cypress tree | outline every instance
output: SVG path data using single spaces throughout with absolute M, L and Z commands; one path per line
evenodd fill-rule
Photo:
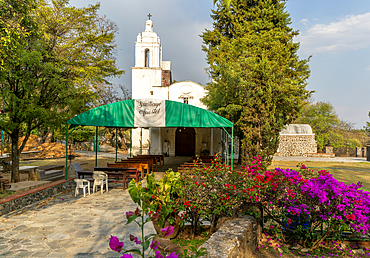
M 265 168 L 271 162 L 272 156 L 277 150 L 279 142 L 279 133 L 283 127 L 295 118 L 311 93 L 305 89 L 310 72 L 308 65 L 309 58 L 300 60 L 297 54 L 299 43 L 293 43 L 293 37 L 298 35 L 298 32 L 289 27 L 291 20 L 285 9 L 286 2 L 282 0 L 232 0 L 229 6 L 225 1 L 218 1 L 211 15 L 214 21 L 212 30 L 207 30 L 201 35 L 204 44 L 203 49 L 206 53 L 206 58 L 209 65 L 208 72 L 212 82 L 208 84 L 207 88 L 209 92 L 203 101 L 211 109 L 232 121 L 235 126 L 235 131 L 241 141 L 241 162 L 249 162 L 257 155 L 262 156 Z

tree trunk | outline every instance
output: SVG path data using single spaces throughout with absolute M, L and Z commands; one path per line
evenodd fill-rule
M 19 162 L 20 156 L 20 152 L 18 146 L 19 130 L 14 130 L 10 136 L 11 138 L 12 146 L 11 157 L 12 163 L 11 182 L 12 183 L 20 182 L 19 169 L 20 160 Z
M 47 133 L 44 127 L 40 127 L 38 131 L 38 143 L 41 144 L 45 143 L 46 139 Z
M 197 213 L 194 215 L 193 215 L 191 223 L 191 233 L 190 238 L 193 239 L 195 238 L 196 232 L 197 227 L 199 219 L 199 214 Z

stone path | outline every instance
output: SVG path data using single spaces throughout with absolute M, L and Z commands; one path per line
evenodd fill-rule
M 140 236 L 140 228 L 134 223 L 125 226 L 126 220 L 125 212 L 136 210 L 137 205 L 132 202 L 127 190 L 114 189 L 102 194 L 98 192 L 86 197 L 82 195 L 74 197 L 74 192 L 61 194 L 47 200 L 27 207 L 22 210 L 7 214 L 0 217 L 0 257 L 121 257 L 118 253 L 110 250 L 108 243 L 111 234 L 124 241 L 125 247 L 132 247 L 135 245 L 128 238 L 129 234 L 136 236 Z M 154 229 L 149 222 L 144 233 L 149 234 L 154 232 Z

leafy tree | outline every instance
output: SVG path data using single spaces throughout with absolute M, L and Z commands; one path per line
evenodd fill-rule
M 320 101 L 313 104 L 309 104 L 304 107 L 301 112 L 295 123 L 304 124 L 309 124 L 312 128 L 312 129 L 315 134 L 315 138 L 319 149 L 323 149 L 323 146 L 328 146 L 329 140 L 332 136 L 338 139 L 340 136 L 333 134 L 333 130 L 339 125 L 339 119 L 332 104 L 325 102 L 320 102 Z
M 102 88 L 97 92 L 98 96 L 97 103 L 94 103 L 95 108 L 97 106 L 104 105 L 120 101 L 127 100 L 131 99 L 131 92 L 126 88 L 122 85 L 115 86 L 113 85 L 106 85 L 106 86 Z M 120 94 L 117 90 L 117 87 L 121 92 Z
M 126 88 L 122 85 L 118 85 L 118 89 L 121 91 L 121 95 L 117 90 L 117 88 L 111 85 L 106 85 L 108 86 L 97 92 L 99 97 L 98 101 L 98 105 L 104 105 L 119 101 L 131 99 L 131 92 Z M 119 149 L 123 147 L 123 144 L 126 150 L 127 143 L 130 139 L 130 131 L 126 129 L 118 128 L 118 131 L 114 128 L 107 128 L 103 131 L 103 135 L 109 139 L 110 146 L 115 147 L 116 145 L 116 137 L 117 137 Z M 117 131 L 117 136 L 116 135 Z
M 31 131 L 41 126 L 45 128 L 57 128 L 74 114 L 79 113 L 86 108 L 86 104 L 96 99 L 96 91 L 102 83 L 108 83 L 107 78 L 120 75 L 124 72 L 116 68 L 114 56 L 116 46 L 114 40 L 117 29 L 114 24 L 97 15 L 99 4 L 84 8 L 70 7 L 67 0 L 56 0 L 49 4 L 42 1 L 28 0 L 0 0 L 0 102 L 5 104 L 4 121 L 0 120 L 0 127 L 10 136 L 12 145 L 12 182 L 19 182 L 19 156 L 29 138 Z M 17 143 L 21 135 L 25 136 L 23 142 Z
M 208 107 L 232 121 L 235 126 L 235 131 L 241 140 L 242 162 L 251 161 L 255 155 L 261 155 L 265 166 L 270 163 L 271 157 L 277 150 L 279 133 L 285 124 L 289 123 L 296 117 L 304 103 L 311 94 L 305 88 L 309 75 L 308 60 L 300 60 L 297 54 L 299 43 L 293 43 L 293 37 L 299 34 L 288 26 L 291 22 L 288 14 L 285 10 L 285 2 L 281 0 L 232 0 L 229 7 L 224 1 L 218 1 L 217 8 L 211 16 L 214 20 L 213 30 L 206 30 L 202 35 L 204 44 L 203 49 L 206 53 L 209 66 L 208 72 L 212 80 L 207 87 L 209 92 L 203 101 Z
M 226 6 L 230 5 L 231 1 L 232 0 L 226 0 L 222 1 L 224 2 Z M 213 0 L 213 2 L 215 5 L 218 1 L 219 0 Z
M 347 148 L 353 148 L 361 146 L 361 138 L 366 137 L 362 134 L 355 136 L 356 133 L 351 123 L 341 120 L 338 116 L 333 105 L 327 102 L 322 102 L 321 101 L 311 104 L 307 104 L 301 111 L 298 117 L 294 123 L 308 124 L 311 126 L 316 139 L 318 148 L 321 149 L 325 146 L 331 146 L 337 149 L 346 147 Z

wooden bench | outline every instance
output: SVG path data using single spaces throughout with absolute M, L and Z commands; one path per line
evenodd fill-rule
M 137 157 L 132 157 L 134 158 L 129 158 L 125 160 L 122 159 L 122 161 L 134 161 L 139 162 L 146 163 L 150 166 L 152 167 L 152 171 L 154 171 L 154 163 L 156 166 L 156 170 L 157 168 L 157 164 L 155 158 L 151 158 Z
M 208 155 L 206 156 L 198 156 L 200 157 L 193 156 L 190 161 L 191 162 L 197 162 L 198 160 L 199 157 L 199 162 L 208 163 L 212 163 L 213 159 L 214 161 L 214 156 L 210 156 Z
M 159 155 L 150 154 L 148 155 L 138 155 L 133 157 L 150 157 L 148 158 L 154 157 L 156 158 L 156 162 L 159 162 L 160 167 L 162 162 L 162 165 L 164 165 L 164 156 L 163 154 Z
M 139 179 L 139 173 L 137 169 L 132 167 L 94 167 L 94 171 L 100 171 L 104 172 L 108 174 L 108 178 L 113 178 L 117 179 L 117 177 L 122 177 L 122 180 L 109 180 L 109 183 L 123 183 L 123 188 L 127 188 L 128 184 L 128 180 L 132 179 L 133 177 L 137 182 Z
M 117 162 L 115 163 L 107 163 L 107 167 L 123 167 L 127 168 L 131 167 L 136 168 L 139 172 L 141 176 L 141 178 L 144 178 L 145 176 L 145 171 L 149 172 L 149 165 L 144 163 L 138 162 Z

